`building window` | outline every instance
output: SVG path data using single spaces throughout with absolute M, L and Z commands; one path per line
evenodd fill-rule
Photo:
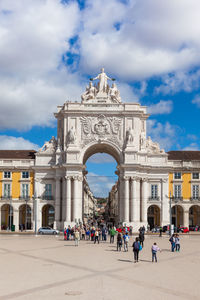
M 199 179 L 199 173 L 193 173 L 192 176 L 193 179 Z
M 29 185 L 27 184 L 22 184 L 22 198 L 27 198 L 29 194 Z
M 151 198 L 153 199 L 157 199 L 158 197 L 158 185 L 151 185 Z
M 175 172 L 174 175 L 174 179 L 181 179 L 181 172 Z
M 27 171 L 23 171 L 22 174 L 22 178 L 26 178 L 25 179 L 29 178 L 29 172 Z
M 181 198 L 181 185 L 175 185 L 174 188 L 174 194 L 175 198 Z
M 11 185 L 6 183 L 4 185 L 4 197 L 10 197 L 11 193 L 10 194 L 11 190 Z
M 52 195 L 52 184 L 45 184 L 45 197 L 48 197 L 46 198 L 51 199 Z
M 199 185 L 193 185 L 192 188 L 192 195 L 193 199 L 198 199 L 199 197 Z
M 9 171 L 5 171 L 4 174 L 4 178 L 11 178 L 11 172 Z

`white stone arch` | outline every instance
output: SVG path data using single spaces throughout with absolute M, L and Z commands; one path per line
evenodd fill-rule
M 189 215 L 189 225 L 192 226 L 200 225 L 200 205 L 197 203 L 192 203 L 189 207 L 188 211 Z
M 172 212 L 172 224 L 174 224 L 174 226 L 178 227 L 182 225 L 183 227 L 184 223 L 185 213 L 187 210 L 187 209 L 183 204 L 179 203 L 173 203 L 171 208 Z
M 89 157 L 97 153 L 106 153 L 112 156 L 116 161 L 119 164 L 123 162 L 123 156 L 122 151 L 118 146 L 113 143 L 109 141 L 98 142 L 94 141 L 93 141 L 84 148 L 82 149 L 81 156 L 81 161 L 84 165 L 86 161 L 87 161 Z
M 41 207 L 41 220 L 42 226 L 49 226 L 53 228 L 54 223 L 55 219 L 55 205 L 51 203 L 44 203 Z M 52 207 L 54 211 L 54 214 L 53 212 L 50 216 L 49 211 L 47 212 L 46 213 L 44 209 L 45 207 L 48 208 Z

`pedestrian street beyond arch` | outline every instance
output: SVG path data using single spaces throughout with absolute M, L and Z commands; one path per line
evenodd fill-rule
M 57 299 L 62 300 L 71 299 L 92 300 L 94 299 L 99 300 L 124 299 L 128 300 L 151 299 L 157 300 L 164 299 L 176 300 L 188 299 L 195 300 L 199 299 L 200 289 L 198 276 L 199 272 L 200 252 L 199 254 L 200 242 L 199 235 L 181 235 L 181 253 L 170 253 L 170 248 L 169 237 L 147 236 L 145 240 L 144 248 L 140 254 L 140 260 L 138 264 L 133 264 L 133 253 L 130 246 L 134 238 L 131 237 L 128 252 L 116 252 L 116 244 L 105 243 L 95 244 L 91 242 L 81 241 L 79 247 L 74 247 L 74 241 L 67 242 L 63 240 L 63 236 L 18 236 L 0 235 L 0 262 L 2 271 L 0 275 L 1 286 L 0 293 L 0 300 L 16 299 L 25 300 L 46 299 L 50 300 Z M 151 253 L 150 249 L 153 242 L 157 242 L 158 246 L 163 250 L 158 255 L 158 263 L 151 263 Z

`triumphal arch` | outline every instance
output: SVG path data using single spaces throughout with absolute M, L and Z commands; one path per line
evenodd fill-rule
M 167 155 L 164 150 L 160 149 L 159 144 L 152 141 L 150 137 L 146 137 L 146 121 L 148 117 L 145 106 L 141 106 L 139 103 L 125 102 L 121 98 L 114 78 L 109 77 L 102 68 L 100 73 L 95 77 L 91 79 L 85 91 L 81 96 L 81 101 L 66 101 L 62 106 L 58 106 L 55 116 L 57 120 L 57 139 L 53 137 L 50 141 L 45 143 L 43 147 L 36 155 L 36 164 L 35 168 L 36 188 L 38 195 L 42 193 L 42 185 L 45 181 L 54 183 L 55 198 L 53 203 L 55 210 L 55 216 L 54 227 L 60 229 L 64 226 L 71 225 L 83 221 L 84 194 L 83 190 L 85 174 L 85 164 L 88 158 L 95 153 L 102 152 L 112 155 L 118 163 L 117 169 L 118 179 L 117 185 L 118 217 L 118 223 L 125 223 L 136 228 L 142 225 L 147 225 L 147 210 L 150 205 L 155 204 L 160 207 L 160 216 L 161 224 L 169 224 L 168 180 L 168 173 L 169 169 Z M 159 197 L 152 199 L 151 189 L 155 183 Z M 42 208 L 41 200 L 39 201 L 40 211 Z

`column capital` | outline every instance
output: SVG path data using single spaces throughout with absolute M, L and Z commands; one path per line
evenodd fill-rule
M 71 180 L 72 178 L 72 176 L 65 176 L 66 181 L 67 180 Z
M 149 178 L 145 177 L 143 177 L 142 180 L 142 182 L 148 182 L 149 180 Z
M 141 178 L 137 176 L 132 176 L 131 179 L 133 181 L 135 181 L 139 182 Z
M 128 176 L 123 176 L 123 178 L 125 181 L 130 180 L 130 177 Z

